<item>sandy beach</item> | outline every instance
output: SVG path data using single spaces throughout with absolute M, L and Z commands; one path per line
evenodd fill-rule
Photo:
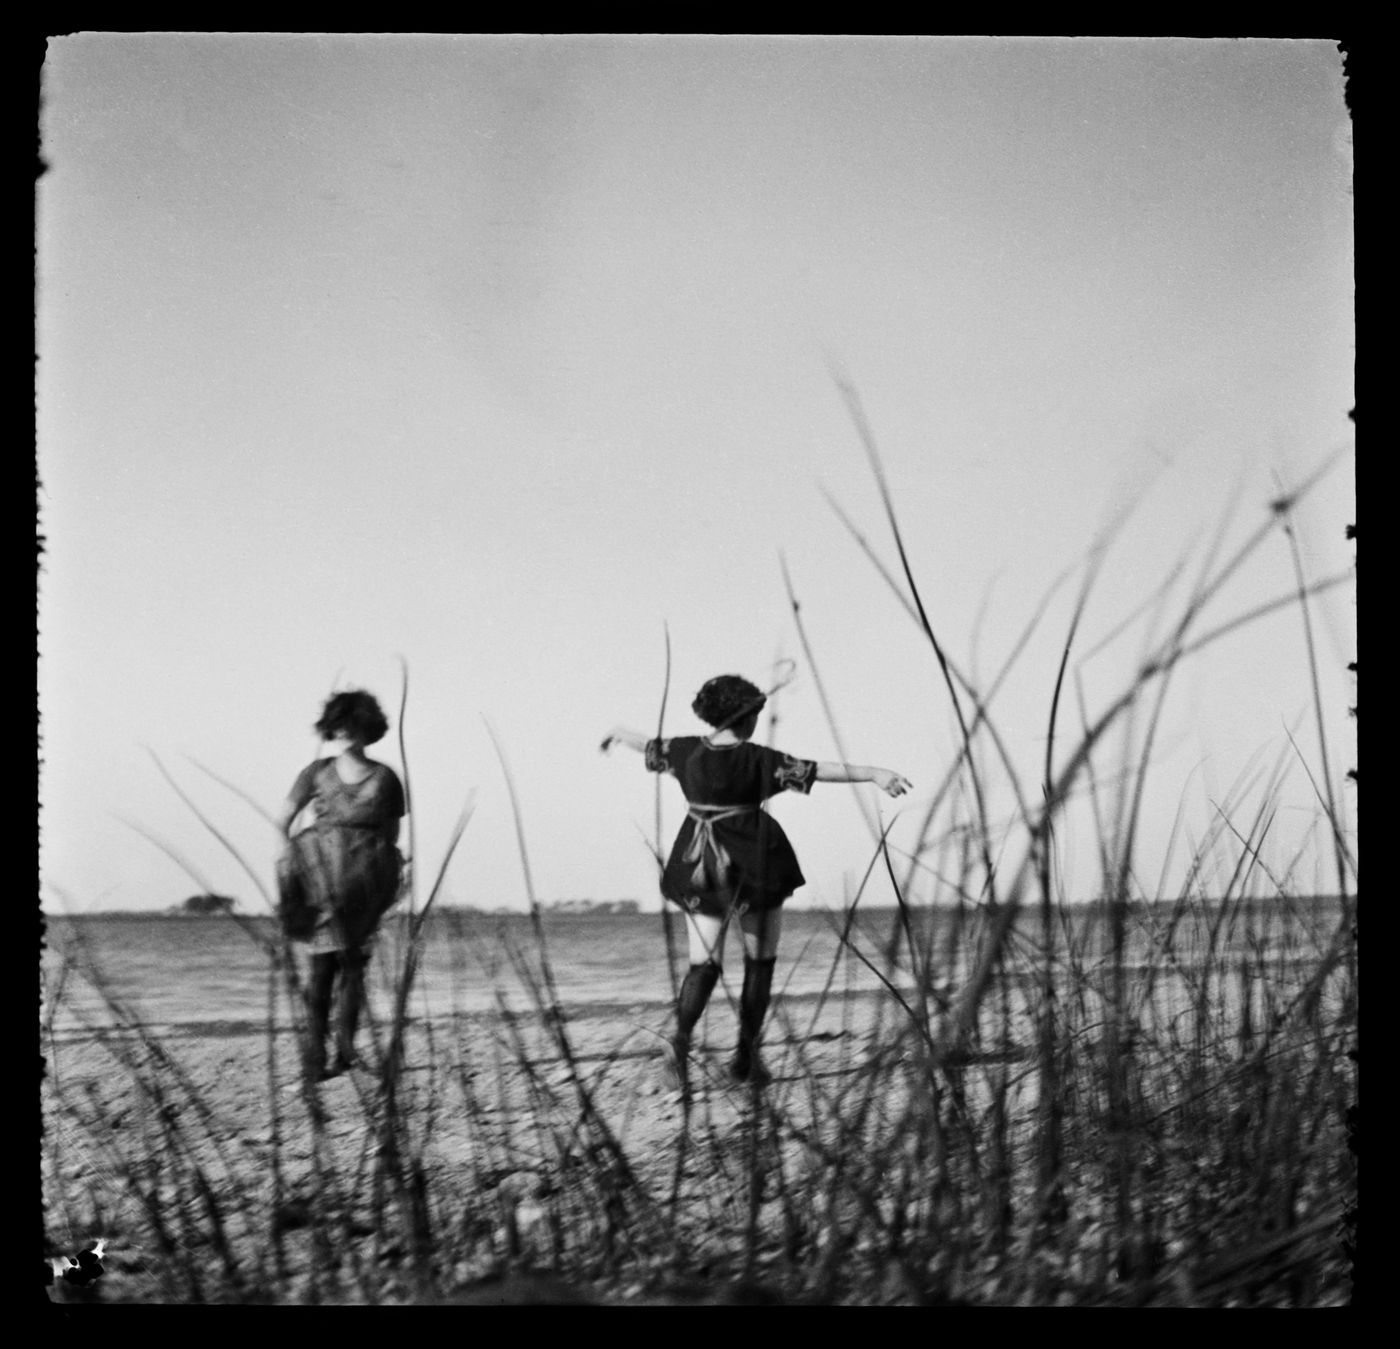
M 385 1023 L 360 1029 L 361 1067 L 315 1087 L 303 1081 L 295 1033 L 242 1023 L 189 1024 L 158 1035 L 128 1027 L 50 1041 L 44 1091 L 43 1177 L 50 1259 L 102 1246 L 103 1276 L 85 1287 L 52 1284 L 53 1301 L 349 1303 L 585 1301 L 624 1305 L 798 1301 L 875 1305 L 1122 1304 L 1325 1305 L 1343 1286 L 1333 1172 L 1344 1166 L 1341 1111 L 1349 1069 L 1325 1035 L 1300 1027 L 1270 1050 L 1225 985 L 1213 990 L 1208 1040 L 1197 1042 L 1186 1019 L 1134 1011 L 1135 1030 L 1114 1049 L 1104 1038 L 1101 1003 L 1091 996 L 1057 1032 L 1061 1140 L 1055 1174 L 1069 1199 L 1053 1231 L 1036 1221 L 1045 1120 L 1038 1101 L 1043 1070 L 1021 985 L 986 999 L 980 1041 L 931 1077 L 909 1015 L 890 993 L 790 994 L 775 1000 L 763 1054 L 773 1079 L 760 1093 L 727 1077 L 737 1018 L 728 998 L 716 997 L 700 1026 L 687 1100 L 668 1082 L 661 1054 L 672 1012 L 654 1001 L 565 1011 L 563 1043 L 540 1012 L 467 1013 L 409 1023 L 397 1085 L 385 1090 Z M 1254 1185 L 1262 1154 L 1291 1185 L 1263 1194 L 1287 1198 L 1278 1258 L 1258 1242 L 1274 1228 L 1233 1219 L 1241 1186 Z M 1329 996 L 1304 1013 L 1320 1027 L 1346 1020 Z M 1230 1264 L 1237 1247 L 1255 1252 L 1272 1284 Z M 1127 1174 L 1137 1189 L 1125 1211 L 1116 1179 Z
M 202 1030 L 145 1042 L 129 1031 L 54 1045 L 44 1086 L 44 1183 L 55 1252 L 105 1239 L 104 1277 L 81 1295 L 59 1286 L 53 1295 L 117 1301 L 190 1301 L 192 1287 L 170 1277 L 171 1257 L 197 1270 L 208 1261 L 207 1287 L 225 1280 L 223 1244 L 241 1269 L 270 1262 L 269 1223 L 278 1230 L 293 1289 L 308 1292 L 319 1239 L 359 1242 L 361 1249 L 339 1251 L 346 1261 L 394 1262 L 402 1256 L 399 1216 L 373 1178 L 383 1145 L 384 1100 L 370 1035 L 360 1033 L 365 1065 L 309 1091 L 300 1076 L 295 1035 Z M 402 1119 L 399 1145 L 418 1158 L 435 1221 L 480 1228 L 478 1245 L 500 1254 L 457 1257 L 455 1268 L 437 1271 L 443 1286 L 463 1292 L 512 1270 L 547 1264 L 555 1239 L 545 1215 L 572 1167 L 606 1148 L 631 1169 L 636 1187 L 659 1205 L 673 1184 L 684 1137 L 683 1183 L 708 1186 L 719 1206 L 745 1206 L 750 1174 L 740 1162 L 756 1100 L 725 1071 L 736 1027 L 733 1009 L 719 1003 L 708 1014 L 694 1056 L 689 1112 L 664 1072 L 661 1050 L 670 1012 L 653 1006 L 569 1015 L 566 1024 L 572 1066 L 538 1015 L 475 1017 L 411 1026 L 397 1101 Z M 794 1119 L 812 1117 L 803 1100 L 834 1100 L 858 1083 L 882 1013 L 875 999 L 789 1000 L 774 1019 L 765 1056 L 774 1078 L 764 1097 Z M 589 1296 L 632 1301 L 644 1290 L 637 1286 L 593 1289 Z M 320 1205 L 334 1210 L 334 1233 L 316 1231 Z M 715 1147 L 728 1153 L 728 1176 L 706 1157 Z

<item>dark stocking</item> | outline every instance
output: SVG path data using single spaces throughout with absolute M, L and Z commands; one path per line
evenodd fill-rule
M 680 988 L 677 1005 L 677 1042 L 688 1044 L 691 1032 L 703 1013 L 721 972 L 720 966 L 711 961 L 690 966 Z
M 307 1054 L 308 1064 L 313 1075 L 319 1074 L 325 1065 L 325 1045 L 335 978 L 339 962 L 338 953 L 328 952 L 311 955 L 306 994 L 308 1019 L 307 1034 Z
M 336 1067 L 347 1067 L 354 1059 L 354 1040 L 364 999 L 364 977 L 366 961 L 358 952 L 348 951 L 342 954 L 340 961 L 340 981 L 336 1044 Z
M 770 1001 L 772 979 L 776 962 L 774 958 L 756 960 L 746 958 L 744 980 L 739 1007 L 739 1037 L 733 1066 L 737 1075 L 746 1077 L 755 1058 L 763 1024 Z

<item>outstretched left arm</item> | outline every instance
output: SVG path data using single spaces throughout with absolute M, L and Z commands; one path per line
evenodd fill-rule
M 639 752 L 645 752 L 646 746 L 651 737 L 643 733 L 636 732 L 622 727 L 614 727 L 603 740 L 600 747 L 603 752 L 608 752 L 616 744 L 623 744 Z

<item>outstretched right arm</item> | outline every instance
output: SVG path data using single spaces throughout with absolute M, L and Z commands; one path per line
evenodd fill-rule
M 816 781 L 856 783 L 867 782 L 873 783 L 889 795 L 897 797 L 912 789 L 912 784 L 901 775 L 891 770 L 877 767 L 831 762 L 818 762 L 816 776 Z
M 603 752 L 609 752 L 615 744 L 623 744 L 639 752 L 645 752 L 647 743 L 653 737 L 621 727 L 614 727 L 603 740 L 600 747 Z

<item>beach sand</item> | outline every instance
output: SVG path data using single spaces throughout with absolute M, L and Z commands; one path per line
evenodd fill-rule
M 892 994 L 783 995 L 774 1001 L 763 1054 L 774 1080 L 761 1093 L 727 1079 L 738 1018 L 721 989 L 699 1027 L 688 1102 L 665 1079 L 662 1051 L 672 1025 L 670 1008 L 655 1003 L 571 1008 L 564 1016 L 568 1055 L 540 1012 L 473 1014 L 409 1023 L 391 1131 L 382 1071 L 385 1025 L 362 1027 L 358 1043 L 367 1065 L 317 1087 L 303 1081 L 295 1033 L 232 1025 L 96 1032 L 47 1044 L 42 1171 L 49 1257 L 71 1257 L 103 1240 L 103 1276 L 83 1289 L 52 1283 L 51 1299 L 117 1302 L 557 1302 L 571 1298 L 611 1304 L 763 1302 L 769 1289 L 744 1267 L 744 1251 L 763 1250 L 778 1280 L 791 1250 L 844 1262 L 842 1284 L 862 1303 L 927 1301 L 924 1289 L 879 1283 L 899 1270 L 881 1252 L 825 1240 L 838 1191 L 847 1232 L 883 1176 L 924 1177 L 929 1093 L 919 1040 Z M 1074 1043 L 1074 1077 L 1066 1108 L 1079 1114 L 1067 1176 L 1080 1182 L 1076 1235 L 1040 1252 L 1063 1276 L 1068 1300 L 1113 1297 L 1096 1269 L 1108 1202 L 1095 1178 L 1106 1146 L 1093 1103 L 1104 1069 L 1095 1032 L 1102 1021 L 1091 999 Z M 1009 1146 L 1035 1133 L 1038 1078 L 1025 1002 L 994 1000 L 980 1055 L 955 1073 L 957 1114 L 985 1132 L 992 1092 L 1009 1123 Z M 1284 1139 L 1274 1163 L 1299 1182 L 1309 1222 L 1331 1198 L 1323 1162 L 1305 1166 Z M 1151 1057 L 1129 1073 L 1158 1096 L 1151 1117 L 1178 1097 L 1174 1061 Z M 1159 1177 L 1160 1201 L 1176 1209 L 1196 1173 L 1185 1153 L 1182 1170 Z M 1033 1167 L 1015 1167 L 1016 1212 L 1029 1214 Z M 1252 1155 L 1228 1164 L 1231 1187 L 1252 1176 Z M 909 1221 L 933 1221 L 921 1189 L 909 1201 Z M 1228 1102 L 1248 1086 L 1226 1071 L 1220 1080 Z M 1335 1282 L 1331 1248 L 1310 1259 Z M 1178 1018 L 1157 1023 L 1190 1040 L 1190 1025 Z M 1212 1151 L 1213 1140 L 1184 1134 L 1181 1145 Z M 994 1270 L 978 1296 L 995 1302 Z
M 129 1030 L 50 1046 L 44 1090 L 43 1175 L 51 1254 L 71 1253 L 104 1238 L 104 1276 L 85 1291 L 54 1284 L 51 1297 L 150 1302 L 221 1300 L 261 1279 L 289 1302 L 313 1296 L 313 1265 L 326 1259 L 325 1241 L 340 1244 L 337 1258 L 379 1271 L 403 1259 L 402 1210 L 376 1180 L 384 1106 L 373 1036 L 362 1027 L 358 1043 L 367 1065 L 309 1091 L 301 1076 L 295 1034 L 206 1029 L 144 1041 Z M 571 1167 L 594 1163 L 613 1144 L 642 1191 L 660 1204 L 675 1182 L 679 1143 L 687 1139 L 682 1184 L 700 1187 L 738 1222 L 751 1182 L 742 1158 L 759 1098 L 726 1074 L 737 1022 L 732 1007 L 717 998 L 697 1034 L 689 1109 L 665 1078 L 661 1050 L 672 1020 L 666 1007 L 610 1007 L 566 1014 L 572 1068 L 539 1015 L 471 1016 L 410 1026 L 398 1099 L 406 1152 L 419 1156 L 435 1232 L 453 1232 L 453 1268 L 436 1270 L 440 1285 L 469 1301 L 474 1287 L 501 1301 L 499 1280 L 515 1270 L 548 1266 L 557 1244 L 561 1194 Z M 764 1059 L 775 1076 L 763 1095 L 798 1126 L 818 1104 L 860 1087 L 861 1065 L 873 1048 L 892 1039 L 887 1001 L 864 997 L 780 1000 L 770 1021 Z M 417 1301 L 411 1290 L 377 1274 L 370 1282 L 385 1300 Z M 593 1300 L 638 1301 L 642 1287 L 593 1288 Z M 327 1300 L 356 1300 L 348 1276 Z M 652 1288 L 648 1300 L 671 1300 Z

